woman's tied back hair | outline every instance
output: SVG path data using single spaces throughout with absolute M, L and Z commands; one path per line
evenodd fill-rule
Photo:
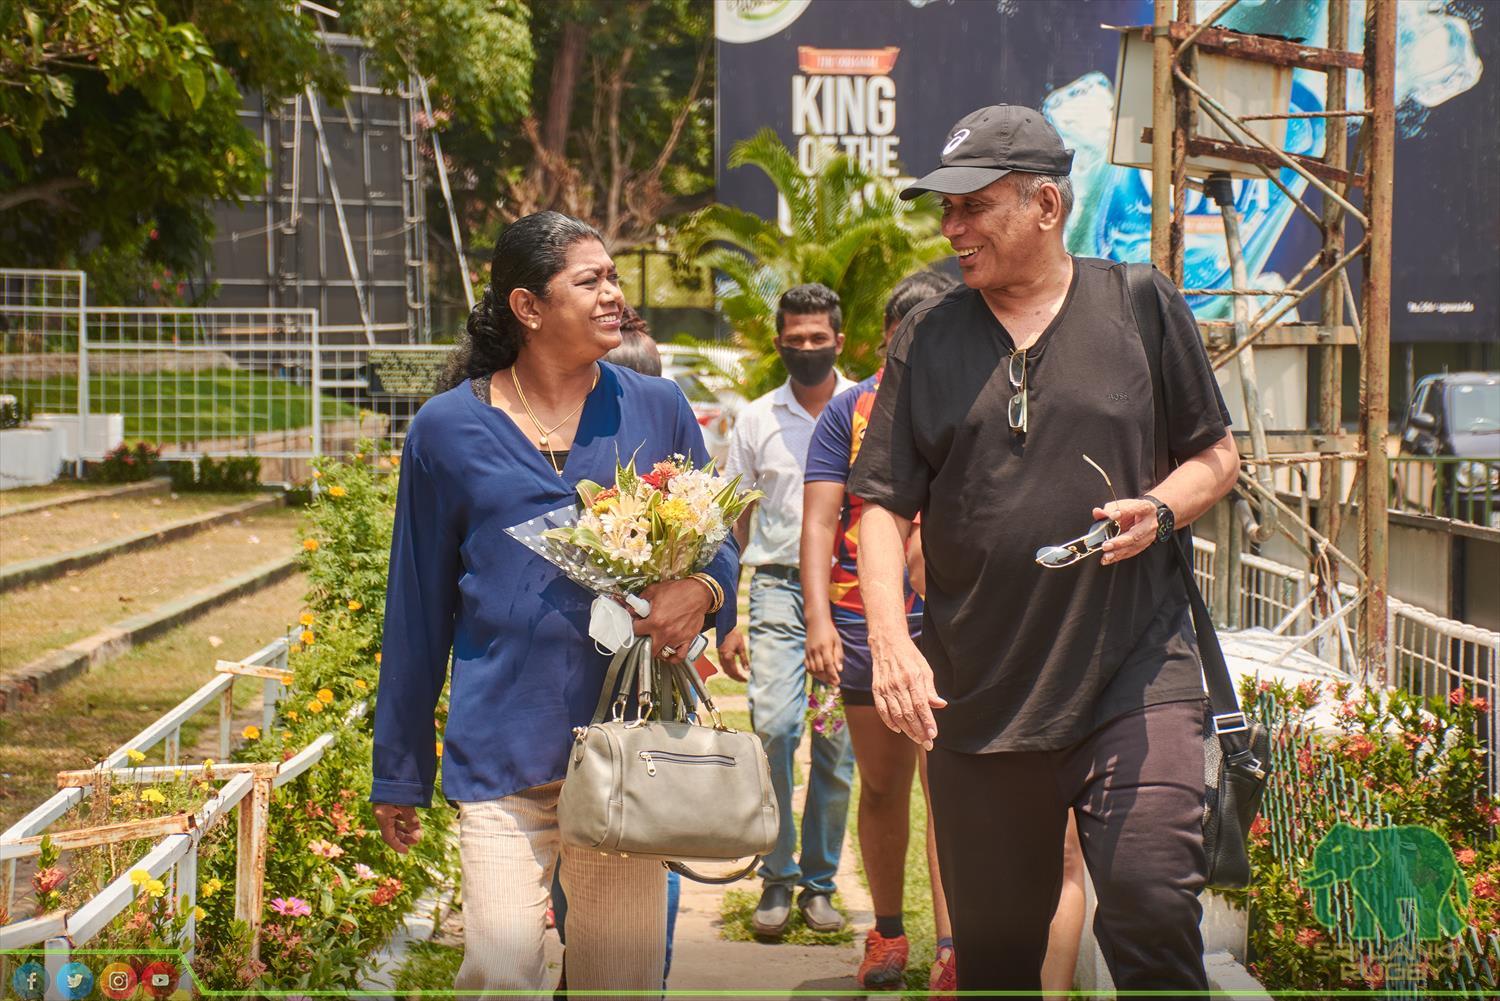
M 510 292 L 520 287 L 545 300 L 549 283 L 564 267 L 568 250 L 583 240 L 605 241 L 596 229 L 587 223 L 555 211 L 544 211 L 521 217 L 505 229 L 497 241 L 491 263 L 491 281 L 468 317 L 466 329 L 446 361 L 435 391 L 442 392 L 468 380 L 510 367 L 515 362 L 528 331 L 510 309 Z

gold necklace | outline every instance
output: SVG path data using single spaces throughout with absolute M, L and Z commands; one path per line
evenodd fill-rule
M 558 475 L 562 476 L 562 470 L 556 461 L 555 451 L 549 446 L 549 437 L 580 412 L 599 380 L 599 368 L 595 367 L 594 377 L 589 391 L 576 407 L 550 429 L 545 427 L 536 416 L 525 396 L 518 377 L 514 363 L 511 368 L 512 380 L 519 399 L 527 415 L 539 433 L 539 445 L 548 451 L 551 464 Z

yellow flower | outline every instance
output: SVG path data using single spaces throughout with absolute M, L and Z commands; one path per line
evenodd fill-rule
M 211 757 L 203 761 L 202 766 L 205 774 L 211 772 L 215 762 Z
M 315 617 L 311 612 L 304 612 L 299 617 L 300 624 L 307 626 L 314 625 Z
M 313 644 L 315 638 L 314 633 L 310 630 L 304 629 L 300 635 L 300 639 L 303 644 L 309 646 Z
M 382 656 L 381 652 L 377 651 L 374 655 L 374 661 L 378 666 L 381 662 Z
M 132 885 L 141 886 L 153 878 L 147 870 L 141 869 L 135 869 L 130 872 L 129 877 Z
M 202 921 L 206 916 L 206 911 L 200 906 L 196 906 L 193 908 L 192 915 L 196 921 Z
M 284 715 L 294 723 L 300 721 L 300 715 L 294 710 L 288 710 Z
M 319 701 L 326 705 L 331 705 L 335 698 L 334 693 L 329 688 L 322 688 L 317 692 L 316 696 Z
M 154 788 L 149 788 L 141 792 L 140 797 L 143 801 L 155 804 L 161 804 L 165 802 L 165 797 L 163 793 Z
M 288 740 L 291 738 L 292 734 L 290 730 L 284 730 L 280 732 L 280 737 L 284 740 Z
M 127 751 L 127 759 L 132 764 L 140 764 L 145 758 L 144 753 L 136 749 L 132 748 Z
M 309 700 L 306 705 L 307 710 L 315 714 L 323 712 L 324 704 L 316 698 L 315 699 Z
M 690 521 L 694 518 L 689 504 L 679 498 L 674 498 L 661 503 L 656 510 L 663 521 L 676 524 Z
M 309 552 L 314 552 L 318 550 L 319 544 L 317 540 L 312 538 L 308 538 L 303 540 L 302 544 L 304 549 Z
M 347 492 L 342 486 L 335 485 L 335 486 L 330 487 L 328 492 L 331 497 L 338 498 L 345 496 Z
M 356 452 L 354 458 L 357 460 L 361 460 L 365 457 L 363 452 Z
M 316 479 L 321 479 L 322 475 L 321 471 L 314 470 L 312 476 Z
M 261 731 L 257 726 L 251 725 L 247 725 L 242 731 L 242 737 L 247 740 L 258 740 L 261 736 Z
M 158 879 L 151 879 L 142 885 L 143 890 L 148 893 L 151 897 L 159 899 L 165 895 L 165 887 L 163 882 Z
M 368 690 L 368 684 L 362 679 L 356 678 L 352 683 L 354 688 L 362 692 Z
M 352 599 L 347 602 L 348 611 L 358 611 L 363 607 L 362 602 Z
M 294 676 L 290 671 L 281 675 L 281 683 L 286 686 L 291 686 L 294 682 Z
M 435 749 L 436 757 L 441 758 L 443 754 L 444 747 L 442 739 L 435 742 Z
M 222 889 L 223 885 L 222 881 L 217 878 L 212 878 L 202 885 L 200 892 L 200 896 L 207 898 L 211 897 Z

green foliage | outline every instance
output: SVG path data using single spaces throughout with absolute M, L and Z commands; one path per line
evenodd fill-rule
M 234 202 L 260 191 L 264 180 L 264 149 L 239 120 L 243 86 L 275 100 L 311 86 L 332 102 L 349 93 L 344 67 L 318 38 L 319 18 L 289 0 L 257 0 L 251 5 L 197 0 L 6 0 L 0 10 L 0 264 L 83 268 L 91 273 L 91 292 L 101 301 L 185 301 L 173 275 L 194 272 L 209 253 L 214 202 Z M 437 116 L 465 115 L 485 134 L 525 111 L 532 58 L 527 9 L 514 0 L 344 0 L 336 30 L 367 34 L 377 69 L 387 86 L 405 82 L 410 65 L 431 78 Z
M 169 472 L 173 491 L 178 493 L 193 492 L 205 492 L 228 493 L 253 491 L 259 486 L 260 460 L 252 456 L 229 457 L 218 461 L 206 455 L 196 463 L 187 461 L 169 463 Z
M 103 461 L 89 468 L 89 478 L 97 482 L 108 483 L 124 483 L 142 481 L 150 478 L 160 457 L 160 449 L 146 441 L 139 441 L 133 446 L 123 442 L 107 453 Z
M 716 203 L 695 214 L 678 233 L 677 244 L 683 260 L 715 269 L 729 282 L 719 295 L 719 305 L 741 345 L 754 352 L 740 387 L 748 398 L 760 395 L 787 378 L 774 348 L 776 304 L 785 290 L 800 283 L 821 282 L 840 295 L 846 339 L 840 366 L 857 379 L 878 368 L 885 300 L 899 281 L 951 253 L 948 242 L 939 233 L 936 209 L 925 200 L 902 202 L 890 181 L 875 177 L 843 154 L 827 156 L 812 176 L 803 175 L 794 156 L 768 128 L 733 147 L 729 167 L 756 167 L 770 179 L 790 210 L 791 233 L 749 212 Z
M 1493 708 L 1459 688 L 1447 700 L 1422 698 L 1402 691 L 1374 691 L 1354 697 L 1347 682 L 1325 688 L 1311 681 L 1296 688 L 1248 679 L 1241 698 L 1247 706 L 1260 698 L 1264 716 L 1275 719 L 1272 771 L 1262 812 L 1250 831 L 1251 887 L 1225 896 L 1251 908 L 1249 970 L 1271 990 L 1380 987 L 1386 979 L 1393 947 L 1353 946 L 1316 920 L 1313 898 L 1300 882 L 1311 868 L 1315 846 L 1340 820 L 1360 828 L 1389 825 L 1424 825 L 1448 842 L 1472 893 L 1464 916 L 1472 934 L 1484 939 L 1500 929 L 1500 842 L 1495 834 L 1500 808 L 1485 795 L 1486 750 L 1478 737 L 1479 724 Z M 1461 963 L 1447 942 L 1428 953 L 1425 977 L 1434 988 Z M 1314 709 L 1331 700 L 1336 732 L 1316 731 L 1310 722 Z
M 0 401 L 0 430 L 19 428 L 29 423 L 32 418 L 32 408 L 29 401 L 15 402 L 10 400 Z
M 438 123 L 454 118 L 462 120 L 483 135 L 494 135 L 498 127 L 529 113 L 531 93 L 530 78 L 535 55 L 531 33 L 532 9 L 517 0 L 350 0 L 344 4 L 338 30 L 360 36 L 370 44 L 387 87 L 404 86 L 411 70 L 427 78 Z
M 411 992 L 423 991 L 420 996 L 429 1000 L 452 997 L 451 991 L 463 959 L 463 949 L 435 942 L 412 942 L 408 948 L 406 959 L 394 975 L 394 987 L 398 996 L 410 996 Z

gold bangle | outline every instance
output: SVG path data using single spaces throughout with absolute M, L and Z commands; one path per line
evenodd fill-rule
M 695 580 L 701 583 L 710 591 L 710 606 L 707 614 L 714 614 L 722 608 L 725 598 L 723 588 L 710 576 L 702 572 L 691 574 L 689 579 Z

